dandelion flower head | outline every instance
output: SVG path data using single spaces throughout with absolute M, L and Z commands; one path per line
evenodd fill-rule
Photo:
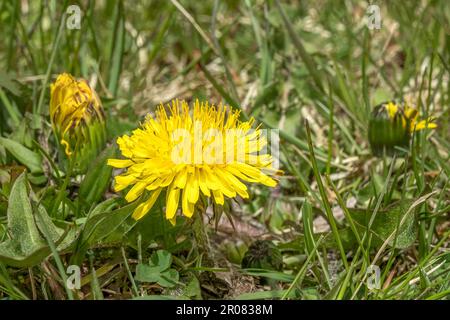
M 143 201 L 138 205 L 133 213 L 133 217 L 137 220 L 143 217 L 153 206 L 163 190 L 165 191 L 166 203 L 165 216 L 173 225 L 176 221 L 176 215 L 180 202 L 183 215 L 190 218 L 194 213 L 194 208 L 200 197 L 212 198 L 216 204 L 223 205 L 226 198 L 249 197 L 247 183 L 258 183 L 271 187 L 275 187 L 278 182 L 272 178 L 279 172 L 274 168 L 272 156 L 265 152 L 268 143 L 261 127 L 253 128 L 254 119 L 239 121 L 240 112 L 229 107 L 220 105 L 216 107 L 205 102 L 196 101 L 191 109 L 185 101 L 174 100 L 171 105 L 158 107 L 154 115 L 148 115 L 141 127 L 133 131 L 131 135 L 125 135 L 116 139 L 124 159 L 109 159 L 108 165 L 126 170 L 115 178 L 115 191 L 119 191 L 131 186 L 125 197 L 128 203 L 142 197 Z

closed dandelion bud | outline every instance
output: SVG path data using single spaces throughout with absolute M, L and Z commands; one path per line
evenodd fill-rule
M 106 132 L 104 112 L 99 98 L 96 93 L 88 84 L 84 79 L 77 80 L 67 73 L 63 73 L 58 76 L 56 80 L 51 86 L 50 111 L 50 117 L 53 129 L 61 148 L 62 153 L 69 162 L 73 161 L 74 170 L 81 173 L 85 172 L 89 163 L 95 159 L 95 158 L 104 147 L 106 142 Z
M 410 142 L 412 134 L 417 131 L 427 128 L 435 128 L 436 124 L 432 122 L 433 118 L 428 118 L 427 120 L 417 121 L 418 115 L 418 111 L 404 103 L 399 104 L 394 102 L 386 102 L 375 107 L 370 117 L 368 135 L 370 145 L 374 155 L 379 156 L 385 154 L 392 155 L 401 148 L 407 148 Z
M 283 264 L 282 256 L 280 251 L 271 241 L 265 240 L 257 240 L 250 246 L 244 257 L 242 261 L 242 268 L 254 268 L 270 270 L 275 270 L 279 271 L 282 270 Z
M 407 147 L 410 139 L 410 132 L 407 127 L 406 120 L 398 105 L 391 102 L 381 104 L 375 107 L 371 115 L 369 125 L 369 140 L 373 153 L 378 156 L 382 155 L 384 151 L 388 154 L 392 154 L 395 150 L 396 147 Z

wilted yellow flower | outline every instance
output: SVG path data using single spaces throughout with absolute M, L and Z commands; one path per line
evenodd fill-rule
M 106 139 L 105 123 L 103 109 L 100 100 L 95 92 L 84 79 L 76 80 L 70 74 L 64 73 L 58 76 L 55 82 L 51 84 L 50 115 L 51 122 L 59 141 L 64 148 L 65 154 L 70 158 L 75 151 L 78 166 L 85 167 L 88 163 L 104 146 Z
M 239 111 L 235 111 L 227 106 L 214 107 L 205 102 L 200 103 L 197 99 L 191 111 L 186 102 L 176 100 L 166 108 L 162 105 L 158 107 L 154 116 L 148 115 L 144 123 L 129 136 L 125 135 L 116 140 L 125 159 L 109 159 L 108 164 L 117 168 L 127 168 L 126 172 L 115 177 L 115 190 L 120 191 L 132 185 L 125 198 L 128 202 L 133 202 L 144 194 L 150 193 L 149 197 L 135 209 L 133 216 L 136 220 L 142 218 L 152 207 L 162 191 L 166 189 L 166 216 L 174 225 L 180 199 L 183 214 L 187 217 L 193 216 L 195 205 L 202 194 L 207 197 L 213 197 L 215 202 L 220 205 L 224 205 L 224 197 L 233 198 L 238 195 L 248 199 L 247 186 L 241 181 L 260 183 L 273 188 L 277 183 L 272 177 L 277 171 L 273 166 L 272 156 L 264 152 L 267 142 L 261 128 L 252 129 L 255 119 L 243 122 L 239 121 Z
M 400 104 L 393 102 L 387 102 L 379 105 L 374 108 L 369 123 L 369 141 L 373 151 L 377 155 L 381 155 L 384 149 L 391 154 L 395 149 L 395 147 L 404 147 L 408 146 L 412 132 L 419 131 L 425 129 L 432 129 L 438 126 L 433 122 L 435 118 L 431 117 L 425 120 L 418 120 L 419 114 L 418 110 L 405 103 Z

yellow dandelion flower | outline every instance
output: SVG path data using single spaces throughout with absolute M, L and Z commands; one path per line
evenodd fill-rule
M 55 82 L 51 84 L 50 113 L 50 119 L 53 127 L 58 139 L 62 146 L 67 157 L 72 157 L 75 150 L 76 152 L 77 164 L 81 166 L 86 166 L 90 159 L 97 154 L 104 145 L 106 140 L 106 133 L 103 109 L 99 98 L 96 93 L 88 84 L 84 79 L 77 80 L 69 74 L 63 73 L 58 76 Z
M 205 102 L 196 101 L 191 109 L 186 102 L 176 100 L 166 108 L 161 104 L 157 109 L 154 116 L 148 115 L 144 123 L 129 136 L 125 135 L 116 139 L 124 159 L 109 159 L 108 165 L 127 170 L 115 178 L 115 192 L 131 187 L 124 198 L 129 202 L 133 202 L 146 193 L 150 193 L 149 197 L 137 207 L 133 213 L 133 218 L 137 220 L 143 217 L 152 207 L 163 190 L 167 191 L 165 217 L 174 225 L 180 201 L 183 215 L 190 218 L 194 213 L 194 207 L 201 196 L 210 197 L 219 205 L 223 205 L 226 198 L 242 197 L 248 198 L 248 187 L 242 182 L 251 182 L 260 183 L 270 187 L 276 186 L 277 182 L 271 177 L 278 172 L 273 166 L 273 158 L 264 151 L 268 144 L 260 127 L 253 129 L 254 119 L 243 122 L 239 121 L 239 112 L 222 105 L 216 107 Z

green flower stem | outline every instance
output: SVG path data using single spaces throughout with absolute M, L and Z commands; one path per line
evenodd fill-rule
M 60 204 L 62 201 L 65 194 L 65 192 L 70 181 L 71 176 L 73 172 L 74 165 L 74 161 L 69 161 L 69 167 L 66 173 L 66 175 L 62 186 L 58 193 L 58 194 L 52 207 L 50 217 L 54 217 L 58 209 Z M 64 215 L 64 209 L 63 211 L 63 217 Z
M 121 248 L 121 251 L 125 267 L 129 278 L 131 282 L 133 291 L 136 297 L 139 296 L 139 291 L 135 282 L 128 264 L 125 252 L 123 245 Z
M 195 210 L 198 211 L 194 213 L 193 224 L 193 230 L 195 239 L 199 253 L 205 258 L 206 266 L 213 266 L 212 258 L 211 260 L 209 255 L 210 251 L 211 253 L 209 240 L 208 236 L 203 219 L 203 213 L 199 210 Z

